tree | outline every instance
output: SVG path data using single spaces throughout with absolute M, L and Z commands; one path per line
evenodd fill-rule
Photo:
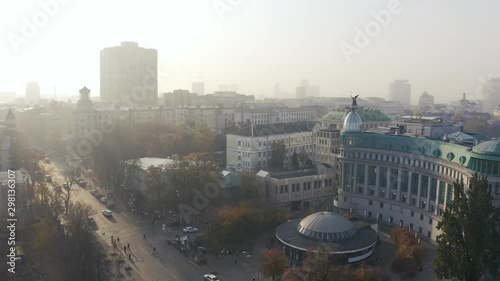
M 157 210 L 160 210 L 162 206 L 161 205 L 162 194 L 164 190 L 164 182 L 162 178 L 162 169 L 163 168 L 159 167 L 150 166 L 147 171 L 147 173 L 145 179 L 145 183 L 147 187 L 146 193 L 147 192 L 150 196 L 150 198 L 155 198 L 156 200 Z
M 271 149 L 272 147 L 272 152 L 270 161 L 270 165 L 272 169 L 279 170 L 283 169 L 284 165 L 285 153 L 286 148 L 283 140 L 280 140 L 272 144 Z
M 288 265 L 288 258 L 281 252 L 279 248 L 274 248 L 264 252 L 262 258 L 261 272 L 267 277 L 271 277 L 273 281 L 280 275 L 283 274 Z
M 454 195 L 453 199 L 444 212 L 442 219 L 438 224 L 437 228 L 442 231 L 437 240 L 437 247 L 438 255 L 434 263 L 434 270 L 439 278 L 456 279 L 468 281 L 477 281 L 487 271 L 494 276 L 497 272 L 500 261 L 500 207 L 493 207 L 491 194 L 488 190 L 488 183 L 487 178 L 475 174 L 469 181 L 468 189 L 466 192 L 463 180 L 454 184 Z
M 298 155 L 299 160 L 302 166 L 306 166 L 307 162 L 309 159 L 309 157 L 304 148 L 303 147 Z

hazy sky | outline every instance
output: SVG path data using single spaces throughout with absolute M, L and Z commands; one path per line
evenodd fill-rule
M 388 84 L 396 78 L 409 79 L 412 85 L 412 101 L 416 100 L 426 88 L 438 103 L 460 98 L 463 91 L 472 96 L 481 78 L 500 75 L 500 1 L 430 0 L 417 1 L 293 0 L 145 0 L 138 1 L 119 0 L 30 0 L 14 1 L 0 0 L 0 91 L 16 90 L 18 95 L 23 95 L 26 81 L 39 80 L 43 95 L 53 95 L 55 85 L 59 95 L 75 95 L 84 84 L 97 96 L 99 91 L 99 52 L 102 48 L 118 45 L 123 41 L 136 41 L 140 46 L 158 49 L 159 65 L 159 93 L 179 89 L 191 89 L 191 82 L 202 76 L 207 92 L 217 90 L 219 84 L 238 83 L 241 93 L 272 96 L 275 83 L 279 83 L 282 91 L 293 93 L 302 78 L 310 79 L 311 84 L 320 86 L 322 96 L 347 96 L 351 92 L 366 96 L 386 97 Z M 386 26 L 374 31 L 368 45 L 355 45 L 355 28 L 365 29 L 374 18 L 372 13 L 388 9 L 388 5 L 400 4 Z M 340 47 L 343 42 L 359 48 L 348 63 Z M 49 15 L 44 25 L 44 10 L 41 3 L 56 2 L 59 9 Z M 37 30 L 24 36 L 22 31 L 26 21 L 36 22 Z M 213 4 L 232 8 L 220 16 Z

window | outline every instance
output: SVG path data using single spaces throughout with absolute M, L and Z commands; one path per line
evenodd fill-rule
M 420 196 L 423 198 L 427 198 L 428 192 L 428 176 L 423 176 L 422 174 L 421 181 Z
M 419 174 L 414 173 L 412 174 L 411 187 L 411 194 L 413 195 L 417 195 L 418 193 Z
M 368 217 L 372 218 L 370 217 L 372 217 L 372 212 L 370 210 L 368 213 Z
M 413 230 L 413 223 L 410 223 L 410 229 Z
M 420 216 L 420 220 L 423 221 L 424 217 L 424 215 L 422 213 Z
M 406 199 L 408 197 L 405 195 L 404 194 L 401 198 L 401 202 L 406 203 Z
M 425 201 L 421 201 L 421 208 L 424 209 L 426 208 L 426 202 Z
M 369 188 L 369 195 L 372 195 L 373 197 L 374 193 L 374 189 L 373 188 Z
M 404 171 L 402 172 L 401 181 L 401 191 L 403 192 L 407 192 L 408 190 L 408 181 L 409 175 L 408 171 Z
M 432 225 L 432 218 L 429 218 L 429 225 Z
M 382 208 L 384 207 L 384 203 L 382 202 L 381 201 L 379 205 L 381 209 Z
M 365 182 L 365 165 L 361 164 L 358 164 L 357 167 L 357 180 L 356 178 L 357 183 L 364 184 Z
M 411 217 L 414 217 L 414 211 L 411 211 Z
M 391 197 L 392 200 L 396 200 L 396 193 L 394 192 L 392 192 Z
M 373 205 L 373 201 L 371 200 L 370 199 L 368 203 L 370 207 L 371 206 Z
M 427 237 L 430 238 L 431 238 L 431 231 L 428 231 L 427 233 Z
M 390 180 L 391 181 L 390 186 L 391 189 L 397 190 L 398 183 L 399 171 L 400 170 L 395 169 L 391 169 L 391 173 Z
M 358 193 L 362 194 L 363 192 L 363 186 L 358 186 Z
M 388 169 L 384 167 L 380 167 L 379 170 L 379 186 L 383 188 L 386 188 L 387 186 L 387 171 Z
M 389 218 L 389 223 L 393 223 L 393 218 L 391 215 Z
M 453 196 L 453 185 L 449 184 L 447 186 L 447 194 L 446 201 L 448 205 L 452 200 Z
M 411 201 L 411 205 L 414 206 L 416 205 L 416 198 L 413 198 L 412 196 Z
M 376 185 L 376 167 L 370 165 L 368 171 L 368 184 L 371 185 Z
M 437 179 L 433 178 L 431 178 L 431 189 L 430 200 L 435 202 L 436 201 L 437 185 Z
M 441 181 L 440 180 L 439 187 L 439 194 L 438 203 L 440 204 L 444 204 L 445 194 L 446 192 L 445 187 L 445 183 Z
M 435 206 L 433 205 L 429 206 L 431 207 L 431 213 L 434 213 L 435 211 Z
M 419 227 L 419 232 L 421 235 L 422 231 L 422 227 Z

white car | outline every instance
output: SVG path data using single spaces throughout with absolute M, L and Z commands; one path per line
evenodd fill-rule
M 111 217 L 113 216 L 111 211 L 109 210 L 103 210 L 102 213 L 105 217 Z
M 204 281 L 220 281 L 220 280 L 216 275 L 212 274 L 205 274 L 204 277 Z
M 189 227 L 184 228 L 183 231 L 183 232 L 188 233 L 193 233 L 198 232 L 198 229 L 193 227 L 187 226 Z

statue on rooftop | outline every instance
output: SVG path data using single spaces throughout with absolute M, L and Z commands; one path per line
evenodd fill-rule
M 353 97 L 351 95 L 352 101 L 352 106 L 357 106 L 357 102 L 356 99 L 357 99 L 359 95 L 357 95 Z

